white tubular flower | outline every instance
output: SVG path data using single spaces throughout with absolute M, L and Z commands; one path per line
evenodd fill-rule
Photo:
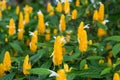
M 36 13 L 38 14 L 42 14 L 41 10 L 40 10 Z
M 84 26 L 84 28 L 88 28 L 89 30 L 89 25 L 91 24 L 88 24 Z
M 109 20 L 104 20 L 103 23 L 105 24 L 109 22 Z
M 59 76 L 55 71 L 51 70 L 48 69 L 49 72 L 50 70 L 51 74 L 50 73 L 49 77 L 54 77 Z
M 47 26 L 49 26 L 49 23 L 47 22 L 44 24 Z
M 34 35 L 34 33 L 30 31 L 29 30 L 29 35 Z

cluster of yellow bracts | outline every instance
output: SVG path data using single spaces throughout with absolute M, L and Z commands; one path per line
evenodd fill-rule
M 38 35 L 43 35 L 46 31 L 45 39 L 49 41 L 50 39 L 50 29 L 46 29 L 46 26 L 44 20 L 44 15 L 40 10 L 38 13 L 38 23 L 37 30 L 36 30 L 32 33 L 32 37 L 30 42 L 28 42 L 29 46 L 30 46 L 30 50 L 34 53 L 35 53 L 37 49 Z M 60 66 L 58 65 L 62 64 L 64 54 L 64 49 L 63 47 L 66 42 L 69 42 L 71 37 L 70 36 L 71 32 L 65 32 L 67 33 L 66 40 L 64 36 L 57 36 L 55 39 L 54 46 L 54 50 L 52 54 L 53 58 L 53 62 L 55 66 Z M 25 31 L 24 29 L 24 25 L 29 23 L 29 17 L 32 12 L 32 7 L 28 5 L 26 5 L 24 9 L 24 14 L 25 16 L 23 18 L 23 12 L 20 12 L 20 8 L 18 5 L 16 8 L 16 15 L 19 15 L 18 30 L 18 40 L 23 40 Z M 82 52 L 88 51 L 87 50 L 88 44 L 89 42 L 87 38 L 87 31 L 86 33 L 84 22 L 81 22 L 78 28 L 78 34 L 77 34 L 79 46 L 79 50 Z M 6 51 L 4 58 L 3 63 L 0 64 L 0 77 L 2 77 L 5 73 L 5 71 L 10 71 L 11 63 L 10 55 L 8 51 Z M 104 4 L 100 4 L 100 6 L 99 10 L 95 10 L 93 16 L 93 21 L 98 21 L 105 25 L 104 22 Z M 66 0 L 63 6 L 61 2 L 58 2 L 58 3 L 55 9 L 56 9 L 57 12 L 62 12 L 63 10 L 65 14 L 68 15 L 70 15 L 70 4 L 68 0 Z M 65 72 L 70 72 L 71 69 L 69 69 L 67 64 L 65 64 L 63 69 L 58 70 L 59 77 L 56 78 L 56 80 L 66 80 L 66 77 Z M 13 18 L 11 18 L 8 27 L 8 32 L 9 36 L 13 36 L 16 32 L 16 26 L 14 22 Z M 26 74 L 31 74 L 26 70 L 31 69 L 31 63 L 29 61 L 29 55 L 27 55 L 24 60 L 23 67 L 23 73 Z M 62 13 L 60 20 L 59 26 L 59 30 L 61 33 L 65 31 L 66 31 L 66 26 L 65 15 L 63 14 Z M 48 2 L 47 11 L 51 17 L 52 16 L 54 15 L 54 9 L 50 2 L 49 4 Z M 75 8 L 72 12 L 71 17 L 71 19 L 76 20 L 78 17 L 78 12 Z M 98 34 L 96 34 L 100 37 L 103 36 L 107 34 L 106 31 L 101 28 L 98 28 Z M 3 0 L 3 2 L 0 2 L 0 7 L 2 10 L 6 9 L 6 0 Z M 120 76 L 116 73 L 115 72 L 114 79 L 115 80 L 120 80 L 119 77 Z M 80 5 L 80 0 L 76 0 L 76 4 L 75 2 L 76 7 L 79 7 Z M 53 32 L 55 36 L 56 35 L 58 31 L 56 28 Z M 0 19 L 2 19 L 2 11 L 0 11 Z M 88 69 L 88 65 L 86 64 L 84 68 L 84 69 Z M 100 62 L 101 63 L 103 63 L 102 59 Z M 91 40 L 90 43 L 92 44 Z M 108 60 L 109 62 L 109 57 Z

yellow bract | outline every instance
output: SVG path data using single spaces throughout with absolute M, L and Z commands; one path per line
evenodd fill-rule
M 62 12 L 62 7 L 61 2 L 58 2 L 56 9 L 57 12 Z
M 52 3 L 48 3 L 47 8 L 47 13 L 48 11 L 50 16 L 54 15 L 54 10 L 51 4 Z
M 74 19 L 74 21 L 77 17 L 78 12 L 77 11 L 75 8 L 72 12 L 72 19 Z
M 77 33 L 79 45 L 79 49 L 81 52 L 85 52 L 86 51 L 88 46 L 87 33 L 84 29 L 84 24 L 85 23 L 81 22 L 79 27 L 78 28 L 78 35 Z
M 62 32 L 66 30 L 66 24 L 65 17 L 62 13 L 61 17 L 59 27 L 60 32 Z
M 58 77 L 57 75 L 56 80 L 67 80 L 66 77 L 66 75 L 64 69 L 61 69 L 57 71 Z
M 0 78 L 2 78 L 3 77 L 5 73 L 4 74 L 5 71 L 4 66 L 1 62 L 0 65 Z
M 113 80 L 120 80 L 120 77 L 118 73 L 115 73 L 113 77 Z
M 20 6 L 17 6 L 16 9 L 16 14 L 18 15 L 20 11 Z
M 78 0 L 76 0 L 76 6 L 79 7 L 80 5 L 80 1 Z
M 63 51 L 62 47 L 65 43 L 64 37 L 62 36 L 57 36 L 56 40 L 55 41 L 54 46 L 53 57 L 53 61 L 54 65 L 58 66 L 58 65 L 62 64 L 63 58 Z
M 99 16 L 99 21 L 103 21 L 104 19 L 104 4 L 100 4 L 99 13 L 98 12 Z
M 8 34 L 12 36 L 13 35 L 14 35 L 16 31 L 15 28 L 15 24 L 13 19 L 14 18 L 10 19 L 9 26 Z
M 69 14 L 70 12 L 70 4 L 68 0 L 66 0 L 64 6 L 64 10 L 65 14 Z
M 95 9 L 93 17 L 93 21 L 98 21 L 98 11 L 96 10 Z
M 8 51 L 6 51 L 4 57 L 3 63 L 5 71 L 10 71 L 11 64 L 11 60 L 10 55 Z
M 36 52 L 37 48 L 38 36 L 37 37 L 38 33 L 39 32 L 35 31 L 34 32 L 31 39 L 30 45 L 30 49 L 32 52 Z
M 44 34 L 44 33 L 46 29 L 44 22 L 44 16 L 41 12 L 39 15 L 38 13 L 38 31 L 40 34 Z
M 23 72 L 26 76 L 26 74 L 30 74 L 31 73 L 27 70 L 31 69 L 31 63 L 29 61 L 29 55 L 27 55 L 24 60 L 23 67 Z

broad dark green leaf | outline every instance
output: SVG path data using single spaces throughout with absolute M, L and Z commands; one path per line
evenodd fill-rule
M 34 69 L 30 69 L 29 72 L 32 74 L 43 75 L 47 75 L 51 73 L 49 70 L 50 69 L 42 68 L 32 68 Z
M 90 60 L 94 60 L 104 58 L 100 56 L 90 56 L 86 59 Z
M 110 72 L 112 68 L 111 67 L 107 67 L 109 68 L 106 68 L 103 70 L 102 71 L 100 74 L 100 75 L 104 75 L 108 73 L 110 73 Z
M 102 24 L 99 22 L 97 22 L 97 26 L 105 30 L 107 30 L 107 26 L 103 24 Z
M 120 43 L 119 43 L 115 45 L 112 49 L 113 56 L 116 57 L 116 56 L 120 51 Z
M 80 69 L 84 69 L 83 68 L 86 63 L 86 59 L 83 59 L 80 63 Z
M 45 53 L 45 49 L 41 49 L 43 50 L 38 50 L 37 53 L 38 54 L 36 54 L 31 57 L 30 58 L 30 62 L 31 60 L 33 64 L 39 60 L 43 55 Z
M 15 75 L 15 73 L 11 73 L 4 76 L 4 77 L 0 79 L 1 80 L 13 80 L 13 78 Z
M 12 43 L 9 43 L 12 48 L 17 51 L 23 52 L 22 48 L 16 43 L 10 42 Z
M 112 37 L 108 37 L 104 40 L 108 41 L 110 40 L 113 41 L 120 41 L 120 36 L 110 36 Z

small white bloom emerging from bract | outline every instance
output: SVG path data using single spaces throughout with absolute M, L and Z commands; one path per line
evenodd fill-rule
M 89 25 L 91 24 L 88 24 L 84 26 L 84 28 L 88 28 L 89 30 Z
M 29 30 L 29 35 L 34 35 L 34 33 L 30 31 Z
M 56 72 L 48 69 L 49 72 L 50 70 L 51 74 L 50 73 L 49 77 L 55 77 L 59 76 Z
M 103 23 L 105 24 L 109 22 L 109 20 L 104 20 Z
M 40 10 L 36 13 L 38 14 L 42 14 L 41 10 Z
M 49 23 L 47 22 L 44 24 L 47 26 L 49 26 Z
M 56 39 L 56 36 L 53 36 L 54 39 Z
M 61 3 L 63 3 L 67 0 L 60 0 Z M 56 0 L 56 2 L 59 2 L 59 0 Z M 69 0 L 69 2 L 72 2 L 72 0 Z

